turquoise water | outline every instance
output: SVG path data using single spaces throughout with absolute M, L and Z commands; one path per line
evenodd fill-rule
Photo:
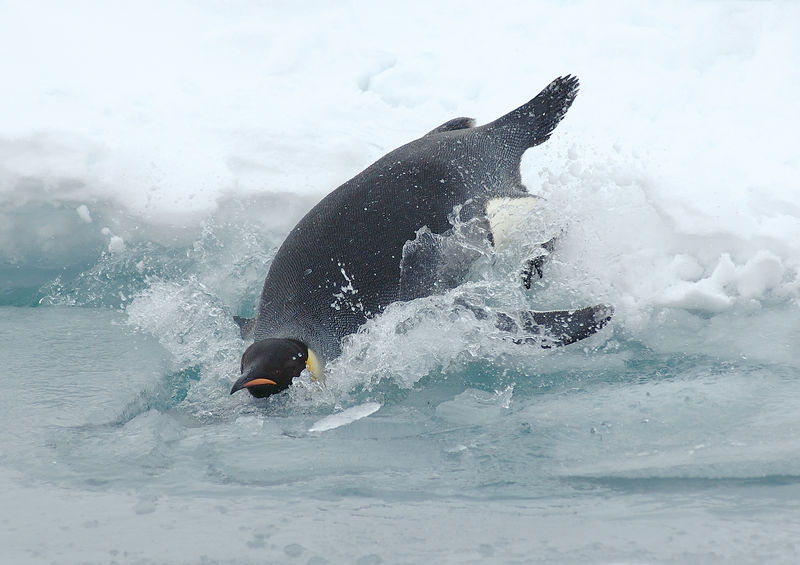
M 799 329 L 784 305 L 707 317 L 682 311 L 666 313 L 637 337 L 617 323 L 580 345 L 544 352 L 509 344 L 454 308 L 446 296 L 398 306 L 349 343 L 341 362 L 332 365 L 325 388 L 304 381 L 285 394 L 262 400 L 227 395 L 244 346 L 230 317 L 255 302 L 259 276 L 243 244 L 231 255 L 231 234 L 223 228 L 206 228 L 192 245 L 171 249 L 150 244 L 130 245 L 121 256 L 101 252 L 97 263 L 39 284 L 36 289 L 7 293 L 0 315 L 4 363 L 0 373 L 2 553 L 8 563 L 337 563 L 478 562 L 639 563 L 793 562 L 800 552 L 800 464 L 797 411 L 800 383 L 792 349 Z M 310 430 L 324 418 L 369 404 L 378 410 L 353 421 L 344 418 L 323 431 Z M 507 290 L 502 276 L 465 285 L 457 294 Z M 744 322 L 755 331 L 749 336 L 729 332 Z

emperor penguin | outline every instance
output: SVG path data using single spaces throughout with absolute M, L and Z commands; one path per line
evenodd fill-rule
M 239 320 L 241 328 L 255 340 L 242 355 L 241 376 L 231 388 L 231 394 L 244 388 L 259 399 L 287 389 L 306 367 L 319 380 L 325 363 L 341 354 L 341 340 L 396 301 L 406 301 L 455 288 L 467 274 L 473 257 L 448 260 L 454 246 L 446 244 L 448 233 L 452 233 L 454 211 L 462 223 L 472 222 L 490 245 L 496 244 L 508 228 L 501 210 L 528 210 L 535 200 L 521 182 L 520 163 L 523 152 L 546 141 L 570 107 L 578 91 L 578 78 L 569 75 L 556 78 L 529 102 L 491 122 L 478 127 L 472 118 L 459 117 L 448 121 L 419 138 L 393 150 L 323 198 L 293 228 L 275 255 L 265 280 L 255 320 Z M 596 332 L 611 319 L 612 307 L 598 305 L 576 310 L 542 312 L 494 313 L 496 327 L 509 332 L 515 341 L 535 343 L 543 347 L 573 343 Z M 541 257 L 530 260 L 522 279 L 528 287 L 533 276 L 541 276 Z M 490 316 L 483 309 L 473 309 L 480 318 Z

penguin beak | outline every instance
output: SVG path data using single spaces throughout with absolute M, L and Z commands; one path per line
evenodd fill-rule
M 275 381 L 268 379 L 255 377 L 249 372 L 240 377 L 234 384 L 230 392 L 231 395 L 242 389 L 262 385 L 278 385 Z

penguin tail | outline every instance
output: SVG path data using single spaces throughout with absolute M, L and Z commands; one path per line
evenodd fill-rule
M 567 75 L 555 79 L 530 101 L 489 124 L 490 128 L 500 131 L 504 141 L 510 141 L 512 145 L 522 152 L 546 141 L 569 109 L 578 93 L 579 83 L 577 77 Z

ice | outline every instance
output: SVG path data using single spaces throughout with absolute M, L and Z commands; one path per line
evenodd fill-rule
M 88 224 L 92 222 L 91 214 L 88 208 L 85 204 L 81 204 L 76 210 L 80 218 L 83 222 Z
M 381 407 L 380 403 L 371 402 L 352 407 L 342 411 L 323 418 L 316 422 L 309 428 L 309 432 L 321 432 L 331 430 L 351 423 L 358 420 L 366 417 L 378 411 Z

